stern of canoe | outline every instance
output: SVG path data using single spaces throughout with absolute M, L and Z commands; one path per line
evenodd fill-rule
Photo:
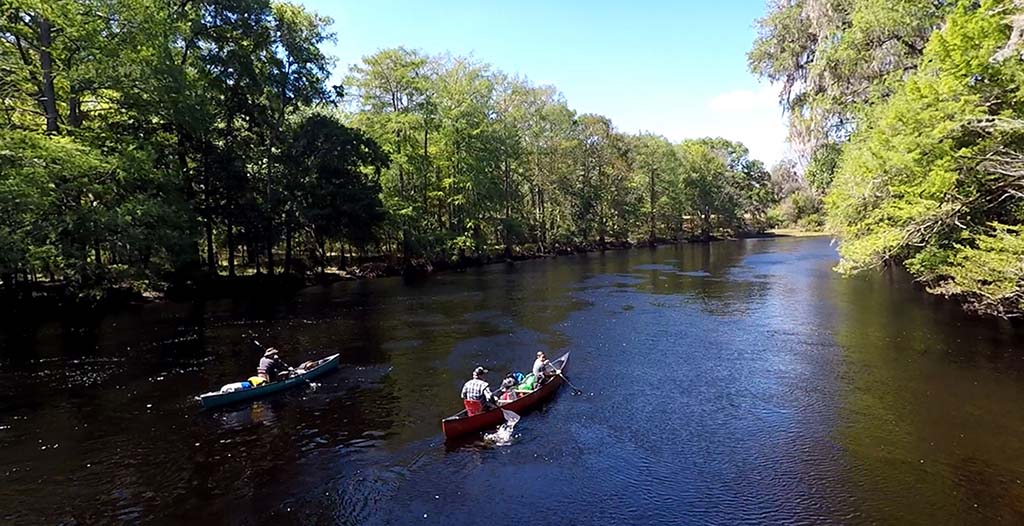
M 471 416 L 449 418 L 442 420 L 442 429 L 446 438 L 456 437 L 485 429 L 496 427 L 500 425 L 504 422 L 504 414 L 499 410 L 491 410 Z

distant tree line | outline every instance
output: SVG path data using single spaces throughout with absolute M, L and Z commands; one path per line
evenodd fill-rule
M 399 47 L 380 51 L 353 68 L 346 82 L 351 123 L 375 139 L 389 154 L 392 163 L 382 176 L 382 198 L 389 213 L 381 235 L 406 256 L 449 257 L 499 246 L 509 255 L 521 245 L 549 248 L 594 243 L 600 247 L 611 241 L 699 236 L 757 228 L 773 198 L 766 169 L 740 144 L 720 139 L 689 140 L 676 145 L 659 136 L 621 134 L 606 116 L 575 113 L 552 86 L 537 86 L 464 57 L 431 56 Z
M 605 116 L 575 114 L 554 87 L 538 86 L 464 57 L 432 56 L 402 48 L 381 50 L 352 68 L 342 87 L 328 85 L 334 65 L 322 46 L 332 40 L 331 21 L 294 4 L 261 0 L 182 1 L 147 0 L 10 0 L 0 15 L 0 279 L 7 288 L 23 282 L 60 282 L 79 296 L 97 295 L 114 286 L 147 291 L 189 274 L 299 273 L 345 266 L 347 256 L 450 260 L 493 253 L 544 252 L 628 241 L 711 237 L 765 228 L 777 196 L 767 170 L 740 144 L 720 139 L 689 140 L 674 144 L 659 136 L 621 134 Z

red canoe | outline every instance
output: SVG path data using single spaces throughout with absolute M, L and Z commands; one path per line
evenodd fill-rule
M 562 376 L 555 376 L 539 388 L 511 402 L 501 403 L 500 408 L 496 408 L 468 417 L 466 409 L 442 421 L 442 427 L 446 440 L 472 433 L 498 427 L 505 421 L 501 409 L 509 410 L 519 414 L 524 413 L 556 392 L 564 382 Z M 569 352 L 550 363 L 556 370 L 564 371 L 567 365 Z

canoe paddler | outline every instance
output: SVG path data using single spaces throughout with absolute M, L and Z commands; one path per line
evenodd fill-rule
M 513 401 L 519 396 L 515 389 L 518 384 L 513 373 L 508 373 L 504 379 L 499 390 L 501 400 L 506 402 Z
M 482 367 L 477 367 L 472 374 L 472 378 L 464 384 L 461 394 L 467 413 L 471 416 L 483 412 L 487 404 L 493 402 L 493 395 L 489 389 L 489 385 L 483 378 L 489 371 Z
M 284 363 L 278 356 L 278 351 L 274 348 L 270 346 L 265 352 L 259 363 L 257 376 L 267 382 L 271 382 L 277 380 L 280 375 L 288 371 L 288 367 Z
M 536 385 L 541 385 L 547 377 L 557 374 L 550 362 L 546 357 L 544 351 L 538 351 L 536 355 L 536 359 L 533 365 L 532 372 L 534 376 Z

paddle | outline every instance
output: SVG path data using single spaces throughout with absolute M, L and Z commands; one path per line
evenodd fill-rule
M 314 389 L 316 389 L 317 386 L 304 376 L 298 376 L 304 381 L 305 381 L 308 385 Z M 281 364 L 285 366 L 289 371 L 295 373 L 295 369 L 284 362 L 280 360 Z M 254 339 L 253 342 L 256 346 L 265 351 L 266 349 L 261 343 Z
M 556 369 L 555 372 L 556 375 L 561 377 L 573 390 L 573 395 L 581 395 L 585 393 L 582 390 L 578 388 L 569 381 L 567 377 L 565 377 L 561 371 Z

